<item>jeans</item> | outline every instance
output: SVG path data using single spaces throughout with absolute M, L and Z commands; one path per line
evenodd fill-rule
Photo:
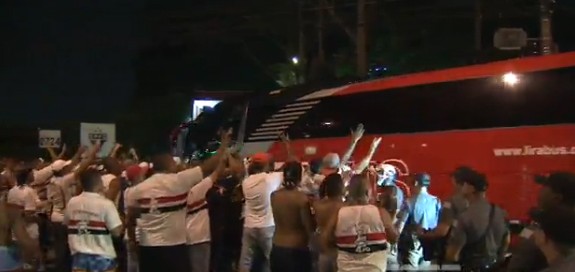
M 190 263 L 188 259 L 189 257 L 187 250 L 187 246 L 183 244 L 179 245 L 169 246 L 139 246 L 139 272 L 164 272 L 162 271 L 170 272 L 189 272 L 190 270 L 189 265 Z
M 68 242 L 68 238 L 67 227 L 61 223 L 55 223 L 51 226 L 53 227 L 54 237 L 55 264 L 55 271 L 67 272 L 71 271 L 71 265 L 72 259 L 70 253 Z
M 188 250 L 191 272 L 210 272 L 210 241 L 192 245 L 188 245 Z
M 125 241 L 126 245 L 126 259 L 127 263 L 126 268 L 126 272 L 139 272 L 138 254 L 138 249 L 136 248 L 131 248 L 127 245 L 128 241 Z
M 262 228 L 244 228 L 243 232 L 241 256 L 239 266 L 240 272 L 253 271 L 270 272 L 270 257 L 272 246 L 272 240 L 275 229 L 275 225 L 270 227 Z
M 292 248 L 280 247 L 274 245 L 272 249 L 270 259 L 271 263 L 270 267 L 272 272 L 312 272 L 312 257 L 311 253 L 309 249 Z

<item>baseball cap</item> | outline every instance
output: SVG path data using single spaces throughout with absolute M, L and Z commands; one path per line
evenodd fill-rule
M 66 161 L 62 160 L 56 160 L 56 161 L 52 163 L 52 170 L 56 172 L 60 171 L 65 167 L 71 164 L 73 162 L 70 160 Z
M 262 164 L 269 163 L 271 160 L 271 155 L 267 153 L 257 153 L 250 157 L 251 161 L 251 162 L 260 163 L 264 163 Z
M 431 178 L 429 174 L 425 173 L 417 173 L 415 176 L 415 180 L 418 186 L 430 186 L 431 180 Z
M 340 158 L 338 154 L 336 153 L 327 153 L 329 154 L 325 155 L 322 161 L 322 165 L 324 168 L 328 168 L 333 169 L 339 168 L 340 162 Z
M 554 192 L 562 196 L 564 202 L 575 203 L 575 174 L 567 172 L 554 172 L 547 176 L 541 175 L 535 176 L 535 182 L 549 188 Z
M 140 175 L 141 175 L 149 170 L 148 169 L 147 167 L 142 167 L 138 165 L 133 165 L 131 166 L 130 166 L 125 170 L 127 179 L 129 180 L 133 180 Z
M 575 233 L 572 228 L 575 228 L 575 211 L 569 207 L 561 205 L 557 205 L 544 210 L 536 208 L 530 211 L 530 215 L 536 226 L 544 232 L 546 236 L 555 242 L 559 242 L 562 244 L 571 245 L 575 245 Z

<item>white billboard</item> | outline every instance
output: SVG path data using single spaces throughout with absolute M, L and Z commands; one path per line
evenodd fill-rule
M 116 131 L 115 124 L 88 123 L 81 123 L 80 132 L 80 143 L 85 146 L 91 147 L 98 141 L 102 142 L 102 147 L 98 155 L 100 157 L 106 156 L 110 153 L 116 142 Z
M 61 145 L 61 131 L 59 130 L 46 130 L 40 129 L 38 130 L 39 136 L 39 147 L 42 148 L 59 148 Z

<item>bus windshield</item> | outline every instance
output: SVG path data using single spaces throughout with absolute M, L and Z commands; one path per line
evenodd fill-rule
M 234 136 L 237 136 L 237 130 L 242 117 L 243 107 L 242 103 L 238 103 L 238 101 L 229 100 L 227 101 L 223 101 L 218 104 L 211 110 L 202 112 L 197 118 L 188 125 L 185 137 L 184 152 L 184 156 L 196 156 L 202 153 L 215 151 L 218 146 L 217 144 L 219 140 L 217 136 L 220 129 L 225 129 L 234 128 Z

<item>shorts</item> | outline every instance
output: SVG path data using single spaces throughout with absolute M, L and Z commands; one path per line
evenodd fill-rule
M 309 249 L 291 248 L 277 246 L 273 245 L 271 252 L 270 262 L 271 272 L 295 272 L 312 271 L 312 257 L 311 253 Z
M 11 271 L 21 269 L 23 264 L 21 260 L 20 253 L 16 247 L 14 247 L 0 246 L 0 272 L 5 271 Z
M 79 253 L 72 255 L 72 270 L 75 272 L 80 272 L 84 271 L 88 272 L 102 272 L 115 271 L 117 264 L 116 260 L 98 255 Z

